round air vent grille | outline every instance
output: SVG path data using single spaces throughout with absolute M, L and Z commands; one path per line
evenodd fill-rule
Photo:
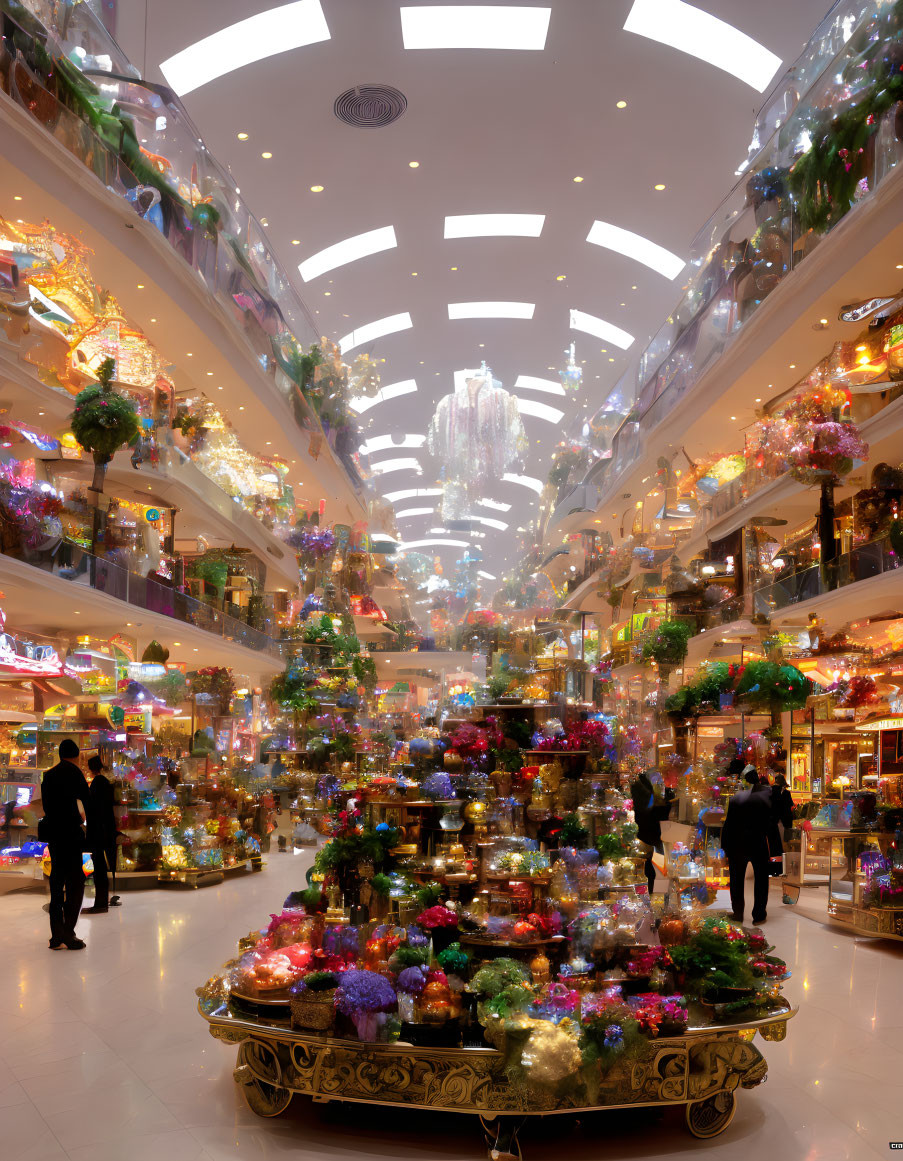
M 407 109 L 407 100 L 404 94 L 394 87 L 386 85 L 370 84 L 357 86 L 344 92 L 337 97 L 334 104 L 335 115 L 346 124 L 356 127 L 383 127 L 397 120 Z

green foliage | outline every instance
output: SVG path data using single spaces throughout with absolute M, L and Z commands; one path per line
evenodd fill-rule
M 438 883 L 429 883 L 420 887 L 415 893 L 415 898 L 421 909 L 427 909 L 439 903 L 442 895 L 442 889 Z
M 371 885 L 376 894 L 382 898 L 388 897 L 392 886 L 392 881 L 390 877 L 382 872 L 373 876 L 371 880 Z
M 697 707 L 694 685 L 683 685 L 666 699 L 664 705 L 666 713 L 681 718 L 691 717 L 695 712 Z
M 772 712 L 803 708 L 813 688 L 812 683 L 796 666 L 765 660 L 756 660 L 748 663 L 741 671 L 736 688 L 737 696 L 755 709 Z
M 563 817 L 561 830 L 559 838 L 559 845 L 563 847 L 572 847 L 583 849 L 587 847 L 589 842 L 589 831 L 580 821 L 577 813 L 569 813 Z
M 720 708 L 720 697 L 733 689 L 734 677 L 727 662 L 710 662 L 700 668 L 695 681 L 680 688 L 665 701 L 665 709 L 667 713 L 683 718 L 709 712 L 717 712 Z
M 185 674 L 178 670 L 168 670 L 165 675 L 158 679 L 145 681 L 145 685 L 154 696 L 163 700 L 168 706 L 173 707 L 188 699 L 189 693 L 187 680 Z
M 318 711 L 319 703 L 310 691 L 314 678 L 311 672 L 295 661 L 290 663 L 284 672 L 275 678 L 270 687 L 270 698 L 284 710 L 300 714 L 305 714 Z
M 229 568 L 225 560 L 206 557 L 199 557 L 189 562 L 186 571 L 188 575 L 204 581 L 212 585 L 221 597 L 228 579 Z
M 498 673 L 491 676 L 487 683 L 487 692 L 489 697 L 492 701 L 496 701 L 499 697 L 504 696 L 512 683 L 511 677 L 506 673 Z
M 616 860 L 628 854 L 628 847 L 616 831 L 597 837 L 596 846 L 601 860 Z
M 139 429 L 137 413 L 131 400 L 113 390 L 110 384 L 115 370 L 115 362 L 111 359 L 105 359 L 98 371 L 98 383 L 90 385 L 78 393 L 70 422 L 71 430 L 80 445 L 93 454 L 96 463 L 107 463 L 119 448 L 135 442 Z
M 303 977 L 304 990 L 313 992 L 333 990 L 338 986 L 339 978 L 335 972 L 325 971 L 314 971 L 309 973 Z
M 397 948 L 391 956 L 388 962 L 390 968 L 393 972 L 398 973 L 408 967 L 428 966 L 430 954 L 428 949 L 411 947 L 404 945 Z
M 499 957 L 478 970 L 466 987 L 467 991 L 484 998 L 495 996 L 510 985 L 525 985 L 529 980 L 527 969 L 520 963 L 508 957 Z
M 456 941 L 440 952 L 436 958 L 444 971 L 463 976 L 467 969 L 470 957 L 461 947 L 460 943 Z
M 141 658 L 142 663 L 164 665 L 169 657 L 169 650 L 154 639 L 148 645 L 143 652 Z
M 664 620 L 643 643 L 642 660 L 653 660 L 660 664 L 680 665 L 686 656 L 688 640 L 692 634 L 692 626 L 687 622 L 675 620 Z
M 683 991 L 690 996 L 704 998 L 710 992 L 722 988 L 754 988 L 755 981 L 749 961 L 749 945 L 745 939 L 728 939 L 726 933 L 729 926 L 720 920 L 708 918 L 686 942 L 669 949 L 674 966 L 684 974 Z
M 383 831 L 378 831 L 371 827 L 365 827 L 362 832 L 334 837 L 316 853 L 314 867 L 319 873 L 342 872 L 356 868 L 360 862 L 370 861 L 377 872 L 388 872 L 394 868 L 394 859 L 389 850 L 398 843 L 398 830 L 393 828 Z
M 375 662 L 372 657 L 358 655 L 352 658 L 350 667 L 352 676 L 368 693 L 372 693 L 376 686 L 378 678 Z

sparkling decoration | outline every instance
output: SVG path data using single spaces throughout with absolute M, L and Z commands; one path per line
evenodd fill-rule
M 558 372 L 561 383 L 565 390 L 574 393 L 578 391 L 582 383 L 583 369 L 576 361 L 576 343 L 572 341 L 565 353 L 567 360 L 565 367 Z

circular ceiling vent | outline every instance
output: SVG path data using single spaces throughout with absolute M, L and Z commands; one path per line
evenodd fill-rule
M 357 86 L 344 92 L 337 97 L 334 104 L 335 115 L 346 124 L 356 127 L 383 127 L 395 122 L 407 109 L 407 99 L 401 91 L 389 85 L 370 84 Z

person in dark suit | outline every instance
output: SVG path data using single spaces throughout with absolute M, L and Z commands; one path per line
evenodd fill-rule
M 631 785 L 631 793 L 634 815 L 638 830 L 638 840 L 659 853 L 663 853 L 661 824 L 670 814 L 674 792 L 669 789 L 665 789 L 663 798 L 657 796 L 651 775 L 658 777 L 658 771 L 644 771 Z M 650 852 L 645 864 L 645 872 L 647 879 L 649 894 L 653 893 L 656 876 Z
M 119 898 L 115 895 L 110 900 L 108 871 L 113 874 L 114 886 L 117 849 L 117 831 L 114 810 L 114 800 L 112 784 L 103 772 L 105 768 L 99 756 L 92 756 L 88 761 L 88 767 L 92 774 L 89 790 L 89 805 L 87 823 L 87 836 L 94 869 L 95 902 L 93 906 L 84 909 L 84 914 L 97 914 L 106 913 L 110 905 L 119 906 Z
M 72 739 L 66 737 L 59 745 L 60 761 L 44 773 L 41 786 L 41 796 L 44 812 L 38 836 L 48 842 L 51 863 L 49 912 L 51 931 L 50 950 L 81 950 L 87 945 L 76 936 L 75 928 L 84 894 L 84 876 L 81 857 L 87 841 L 81 824 L 89 812 L 89 790 L 84 776 L 74 760 L 79 756 L 79 748 Z
M 722 831 L 722 845 L 728 860 L 732 914 L 735 921 L 742 922 L 745 909 L 745 892 L 744 883 L 747 865 L 752 864 L 754 877 L 753 924 L 765 922 L 767 909 L 770 864 L 769 833 L 774 823 L 771 802 L 771 787 L 766 783 L 762 784 L 754 767 L 748 766 L 744 772 L 744 778 L 750 788 L 739 791 L 730 801 Z

